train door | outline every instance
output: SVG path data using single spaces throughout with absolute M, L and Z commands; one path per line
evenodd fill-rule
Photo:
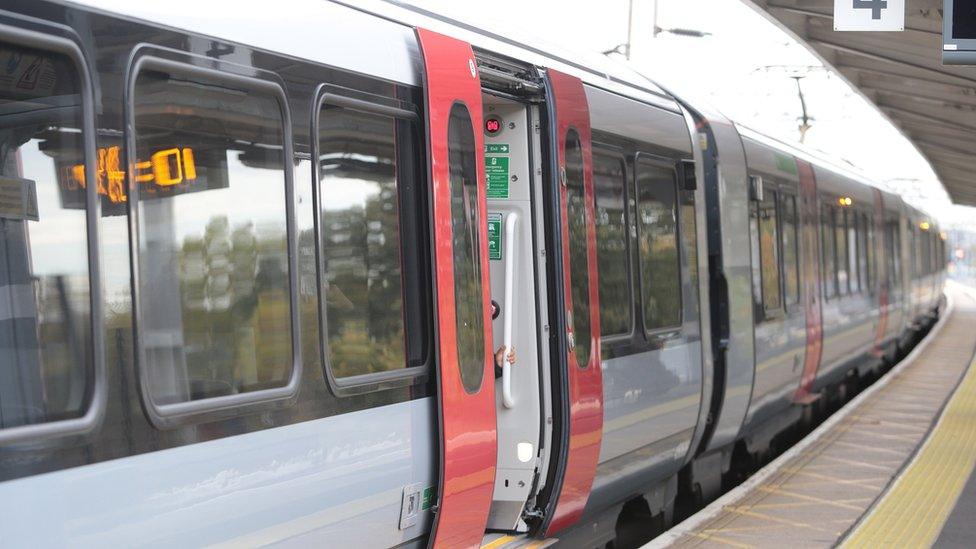
M 481 83 L 470 44 L 421 28 L 417 32 L 425 64 L 429 169 L 431 176 L 432 216 L 436 291 L 437 375 L 440 447 L 438 499 L 431 538 L 432 545 L 448 547 L 468 547 L 480 544 L 491 504 L 496 463 L 496 423 L 490 324 L 488 264 L 483 152 Z
M 805 160 L 797 159 L 800 196 L 800 206 L 801 276 L 803 288 L 803 305 L 806 316 L 806 347 L 800 384 L 794 396 L 794 400 L 802 404 L 809 404 L 816 398 L 811 391 L 819 369 L 823 352 L 823 324 L 821 302 L 822 297 L 820 264 L 823 252 L 820 248 L 820 202 L 818 198 L 816 176 L 812 165 Z
M 553 113 L 551 142 L 558 181 L 558 240 L 561 244 L 557 258 L 562 308 L 551 324 L 557 331 L 560 351 L 553 371 L 561 376 L 562 392 L 565 398 L 560 422 L 563 426 L 561 452 L 553 477 L 551 504 L 555 503 L 544 524 L 546 534 L 551 535 L 576 523 L 582 515 L 595 475 L 601 446 L 603 421 L 603 388 L 600 361 L 600 329 L 591 138 L 588 100 L 581 79 L 550 69 L 547 73 L 549 110 Z

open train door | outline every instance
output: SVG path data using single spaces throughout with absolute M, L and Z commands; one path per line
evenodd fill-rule
M 486 200 L 483 137 L 480 131 L 482 116 L 481 84 L 472 48 L 469 44 L 425 29 L 416 29 L 425 64 L 429 169 L 431 185 L 436 294 L 437 362 L 440 456 L 439 495 L 430 543 L 438 547 L 477 547 L 482 539 L 492 499 L 496 462 L 496 423 L 488 272 Z
M 548 97 L 554 130 L 551 143 L 557 175 L 561 242 L 561 263 L 564 309 L 563 319 L 556 324 L 562 327 L 565 358 L 562 374 L 564 406 L 563 412 L 568 431 L 563 437 L 562 458 L 557 461 L 556 478 L 553 488 L 555 506 L 544 525 L 546 535 L 550 536 L 576 523 L 583 513 L 595 475 L 601 446 L 603 417 L 603 392 L 600 359 L 600 332 L 591 136 L 588 102 L 581 79 L 553 70 L 548 70 Z

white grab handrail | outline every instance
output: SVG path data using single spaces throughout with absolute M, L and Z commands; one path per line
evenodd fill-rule
M 503 334 L 503 343 L 505 350 L 502 365 L 502 395 L 503 405 L 507 408 L 514 408 L 515 400 L 512 390 L 510 364 L 508 360 L 508 356 L 512 348 L 512 340 L 514 317 L 514 300 L 516 245 L 515 239 L 518 220 L 518 214 L 513 212 L 506 215 L 505 228 L 505 243 L 503 248 L 506 252 L 505 273 L 505 278 Z

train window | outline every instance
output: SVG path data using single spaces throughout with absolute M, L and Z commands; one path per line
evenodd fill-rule
M 888 246 L 888 254 L 887 252 L 890 285 L 896 286 L 900 284 L 902 279 L 902 254 L 900 234 L 900 227 L 897 220 L 892 220 L 887 222 L 886 227 L 886 246 Z
M 821 231 L 823 263 L 824 295 L 826 300 L 836 296 L 838 292 L 837 287 L 836 259 L 834 245 L 834 222 L 835 212 L 832 206 L 825 204 L 822 207 L 821 218 Z
M 646 157 L 638 155 L 636 179 L 638 240 L 642 297 L 642 310 L 646 330 L 657 330 L 681 325 L 681 294 L 677 226 L 677 181 L 674 169 L 651 161 Z
M 862 248 L 865 252 L 861 258 L 861 265 L 862 273 L 864 273 L 863 284 L 872 295 L 874 293 L 876 273 L 875 256 L 876 255 L 874 233 L 873 216 L 862 213 L 862 226 L 864 230 L 862 234 Z
M 0 55 L 6 71 L 0 83 L 0 190 L 0 360 L 0 430 L 83 418 L 91 403 L 96 383 L 92 355 L 92 334 L 85 176 L 84 113 L 86 107 L 81 74 L 71 57 L 54 52 L 0 43 Z
M 632 299 L 631 295 L 626 206 L 626 173 L 624 160 L 621 156 L 594 151 L 593 166 L 595 197 L 595 222 L 599 279 L 600 314 L 601 332 L 605 337 L 630 333 L 632 314 Z
M 288 396 L 297 386 L 293 344 L 288 223 L 288 184 L 283 96 L 279 87 L 264 81 L 239 82 L 220 72 L 144 57 L 137 63 L 132 90 L 132 117 L 136 200 L 138 323 L 144 384 L 159 415 L 199 412 L 219 406 L 253 403 Z M 224 397 L 223 403 L 195 402 Z M 195 403 L 191 406 L 164 406 Z
M 764 315 L 763 310 L 761 256 L 760 247 L 759 220 L 759 209 L 758 204 L 754 201 L 750 201 L 749 222 L 749 232 L 752 285 L 753 294 L 754 314 L 756 319 L 761 319 Z
M 468 109 L 459 103 L 452 106 L 448 124 L 448 144 L 453 242 L 454 290 L 458 363 L 463 386 L 470 393 L 478 392 L 483 382 L 486 356 L 485 346 L 484 304 L 481 266 L 480 223 L 477 171 L 478 152 L 475 148 L 474 130 Z
M 682 250 L 686 257 L 686 262 L 692 291 L 697 295 L 699 287 L 697 236 L 697 229 L 695 193 L 691 191 L 682 191 L 679 198 L 681 206 L 679 214 L 680 224 L 680 234 L 682 242 Z M 692 169 L 689 165 L 688 169 Z
M 762 294 L 764 310 L 768 312 L 782 309 L 779 248 L 779 238 L 777 224 L 777 201 L 778 193 L 767 189 L 762 200 L 758 206 L 758 217 L 762 287 Z
M 923 234 L 922 243 L 922 261 L 925 263 L 925 267 L 923 271 L 926 275 L 932 274 L 932 232 L 928 232 Z
M 577 363 L 580 368 L 586 368 L 589 362 L 591 338 L 589 286 L 589 267 L 588 263 L 584 179 L 584 158 L 580 139 L 576 130 L 571 128 L 566 134 L 565 149 L 566 193 L 567 197 L 567 221 L 569 232 L 570 272 L 571 279 L 572 323 Z
M 846 295 L 850 293 L 850 286 L 848 266 L 847 217 L 847 211 L 842 209 L 835 210 L 834 225 L 837 278 L 838 290 L 838 295 Z
M 321 294 L 324 300 L 327 362 L 333 376 L 338 379 L 401 370 L 425 364 L 426 323 L 422 305 L 424 281 L 419 276 L 418 246 L 402 247 L 404 240 L 416 242 L 423 216 L 417 198 L 416 172 L 408 161 L 419 155 L 413 122 L 389 115 L 346 108 L 326 103 L 319 112 L 318 131 L 319 209 L 321 233 Z
M 861 289 L 861 274 L 859 270 L 860 242 L 860 234 L 862 230 L 860 226 L 860 213 L 853 211 L 846 211 L 847 225 L 848 259 L 848 269 L 850 284 L 850 290 L 852 294 L 860 293 Z
M 912 245 L 912 253 L 913 279 L 917 279 L 921 277 L 922 266 L 921 263 L 921 250 L 922 246 L 920 240 L 919 230 L 913 225 L 911 229 Z
M 799 301 L 799 291 L 800 287 L 799 276 L 799 260 L 797 236 L 797 222 L 796 199 L 793 195 L 782 194 L 781 199 L 783 271 L 784 281 L 785 302 L 787 306 L 795 304 Z

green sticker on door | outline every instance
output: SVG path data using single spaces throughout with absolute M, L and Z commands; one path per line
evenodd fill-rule
M 490 260 L 502 260 L 502 214 L 494 213 L 488 213 L 488 248 Z
M 487 199 L 509 199 L 509 157 L 485 156 L 485 167 L 487 179 Z

